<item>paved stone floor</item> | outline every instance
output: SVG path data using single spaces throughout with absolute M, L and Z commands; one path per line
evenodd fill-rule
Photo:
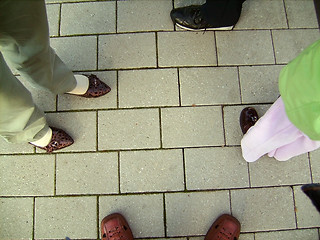
M 201 240 L 215 218 L 224 213 L 229 213 L 238 218 L 242 225 L 240 240 L 268 240 L 319 239 L 320 215 L 300 189 L 302 184 L 320 181 L 320 151 L 302 155 L 287 162 L 281 162 L 265 157 L 250 165 L 243 160 L 239 146 L 242 135 L 238 123 L 239 114 L 243 107 L 254 104 L 261 116 L 278 96 L 277 77 L 282 67 L 308 45 L 320 37 L 312 0 L 246 0 L 240 20 L 233 31 L 187 32 L 174 28 L 168 13 L 174 7 L 204 2 L 185 0 L 123 0 L 114 1 L 46 0 L 52 47 L 73 71 L 95 73 L 113 88 L 111 93 L 98 99 L 88 100 L 73 96 L 55 96 L 48 92 L 34 89 L 26 83 L 40 108 L 46 111 L 49 124 L 66 129 L 75 139 L 75 145 L 54 154 L 47 154 L 28 145 L 13 145 L 0 141 L 0 239 L 63 239 L 67 236 L 73 239 L 99 239 L 99 223 L 104 216 L 114 212 L 119 212 L 126 216 L 136 238 L 191 240 Z

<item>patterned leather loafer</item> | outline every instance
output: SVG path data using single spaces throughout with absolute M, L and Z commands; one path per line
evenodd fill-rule
M 249 128 L 253 126 L 257 122 L 259 118 L 257 113 L 255 109 L 251 107 L 248 107 L 243 109 L 240 115 L 240 126 L 243 133 L 244 135 L 248 130 Z
M 111 90 L 111 88 L 106 84 L 99 79 L 96 75 L 92 74 L 88 76 L 87 76 L 89 80 L 89 87 L 86 93 L 82 95 L 77 95 L 80 96 L 88 98 L 94 98 L 102 96 L 110 92 Z
M 114 213 L 104 218 L 101 223 L 101 239 L 104 240 L 134 240 L 133 235 L 131 230 L 126 220 L 122 215 L 118 213 Z
M 53 151 L 59 150 L 63 148 L 67 147 L 73 144 L 74 142 L 74 141 L 71 136 L 68 135 L 64 130 L 53 127 L 49 127 L 52 129 L 52 136 L 51 140 L 47 146 L 43 147 L 35 146 L 37 147 L 44 150 L 49 153 Z M 30 143 L 30 144 L 34 145 L 31 143 Z

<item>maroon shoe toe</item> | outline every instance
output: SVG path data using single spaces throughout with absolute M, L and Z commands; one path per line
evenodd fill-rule
M 114 213 L 104 218 L 101 223 L 101 239 L 104 240 L 134 240 L 133 235 L 131 230 L 126 220 L 122 215 L 118 213 Z
M 63 148 L 67 147 L 73 144 L 74 142 L 74 141 L 71 136 L 68 135 L 64 130 L 53 127 L 49 127 L 52 129 L 52 136 L 51 140 L 47 146 L 43 147 L 35 146 L 41 149 L 45 150 L 49 153 L 53 151 L 59 150 Z M 34 145 L 31 143 L 30 143 L 30 144 Z
M 239 238 L 240 232 L 240 224 L 238 220 L 232 216 L 227 214 L 224 214 L 219 217 L 212 225 L 205 237 L 205 240 L 236 240 Z
M 102 96 L 110 92 L 111 90 L 111 88 L 106 84 L 99 79 L 96 75 L 92 74 L 88 76 L 87 76 L 89 80 L 89 87 L 86 93 L 82 95 L 78 95 L 80 96 L 88 98 L 94 98 Z
M 248 107 L 243 109 L 240 115 L 240 126 L 243 133 L 244 135 L 248 130 L 249 128 L 253 126 L 257 122 L 259 118 L 257 113 L 255 109 L 251 107 Z

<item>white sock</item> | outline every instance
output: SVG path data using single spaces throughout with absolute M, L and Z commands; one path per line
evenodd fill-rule
M 77 84 L 75 88 L 71 91 L 67 92 L 70 94 L 81 95 L 85 94 L 89 87 L 89 81 L 88 77 L 87 77 L 83 75 L 74 75 L 77 82 Z
M 52 130 L 50 127 L 49 129 L 45 135 L 40 139 L 33 142 L 29 142 L 32 144 L 40 147 L 44 147 L 48 145 L 50 142 L 52 138 Z

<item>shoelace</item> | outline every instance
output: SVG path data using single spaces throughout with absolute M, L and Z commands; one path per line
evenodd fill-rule
M 194 23 L 197 24 L 201 23 L 205 23 L 203 18 L 202 17 L 199 9 L 195 10 L 193 15 Z M 207 30 L 206 26 L 203 32 L 204 35 Z

